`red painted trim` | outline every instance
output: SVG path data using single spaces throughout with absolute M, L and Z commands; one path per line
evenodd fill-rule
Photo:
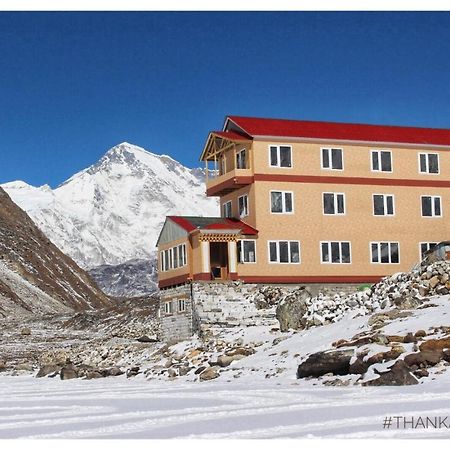
M 188 281 L 189 275 L 187 274 L 169 278 L 163 280 L 159 280 L 158 284 L 160 289 L 171 286 L 185 283 Z
M 214 196 L 219 195 L 222 190 L 227 189 L 236 189 L 254 182 L 254 176 L 236 176 L 216 185 L 211 187 L 206 190 L 206 196 Z
M 242 276 L 238 278 L 247 283 L 323 283 L 374 283 L 379 281 L 385 276 L 305 276 L 301 277 L 291 276 Z
M 202 281 L 210 281 L 211 279 L 211 274 L 209 273 L 198 273 L 193 275 L 193 279 L 197 281 L 197 280 Z
M 309 183 L 342 184 L 365 185 L 403 186 L 426 187 L 435 187 L 446 188 L 450 187 L 450 181 L 444 180 L 430 180 L 396 179 L 384 178 L 354 177 L 332 176 L 291 175 L 287 174 L 255 174 L 253 178 L 256 181 L 269 181 L 286 182 Z
M 239 273 L 234 273 L 230 272 L 229 275 L 229 279 L 232 280 L 237 280 L 239 279 L 238 274 Z

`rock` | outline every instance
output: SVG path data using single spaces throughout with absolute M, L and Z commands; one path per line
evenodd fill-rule
M 255 353 L 255 352 L 253 349 L 249 348 L 238 347 L 224 353 L 228 356 L 234 356 L 238 355 L 243 356 L 249 356 Z
M 203 366 L 201 366 L 197 368 L 194 373 L 196 375 L 201 374 L 206 368 Z
M 191 367 L 183 366 L 179 368 L 179 376 L 183 376 L 187 375 L 192 368 Z
M 311 355 L 303 362 L 298 366 L 297 373 L 297 378 L 303 378 L 312 376 L 317 377 L 330 373 L 334 375 L 345 375 L 349 374 L 350 365 L 350 361 L 354 353 L 354 350 L 334 350 L 332 351 L 315 353 Z
M 416 370 L 412 373 L 418 378 L 428 377 L 429 376 L 429 372 L 424 368 L 422 368 L 417 370 Z
M 104 377 L 105 376 L 118 376 L 123 375 L 124 372 L 118 367 L 111 367 L 111 368 L 103 370 Z
M 277 345 L 283 341 L 289 338 L 287 337 L 289 336 L 282 336 L 275 338 L 272 343 L 272 346 L 276 346 Z
M 45 365 L 41 367 L 36 375 L 37 378 L 43 377 L 52 374 L 58 374 L 61 369 L 61 365 L 51 364 L 49 365 Z
M 306 288 L 302 287 L 283 297 L 279 302 L 276 309 L 276 317 L 280 324 L 280 330 L 284 332 L 290 329 L 299 330 L 306 328 L 306 319 L 303 317 L 308 310 L 307 302 L 311 299 L 311 293 Z
M 417 342 L 417 338 L 410 332 L 408 333 L 407 333 L 403 340 L 404 343 L 412 343 Z
M 364 358 L 360 356 L 358 356 L 353 363 L 350 364 L 349 369 L 349 374 L 362 374 L 366 373 L 368 368 L 370 364 L 362 359 Z
M 398 360 L 390 367 L 388 371 L 382 373 L 378 372 L 379 376 L 378 378 L 361 383 L 364 386 L 394 386 L 413 385 L 418 384 L 417 379 L 412 375 L 404 361 Z
M 199 376 L 200 381 L 208 381 L 219 377 L 218 369 L 215 367 L 208 367 L 208 368 L 201 372 Z
M 411 295 L 405 295 L 395 298 L 393 301 L 394 305 L 399 309 L 416 309 L 420 304 L 420 302 L 415 298 Z
M 440 282 L 440 280 L 438 276 L 436 275 L 429 280 L 429 284 L 432 289 L 434 289 Z
M 103 378 L 104 376 L 100 371 L 96 370 L 90 370 L 85 373 L 85 378 L 89 380 L 92 379 L 94 379 Z
M 75 368 L 71 363 L 70 365 L 64 366 L 60 371 L 60 379 L 63 380 L 73 379 L 78 378 L 78 373 Z
M 426 336 L 427 334 L 425 330 L 419 330 L 413 335 L 417 338 L 422 338 Z
M 245 356 L 240 354 L 237 354 L 233 356 L 224 355 L 220 355 L 217 359 L 217 363 L 216 364 L 220 367 L 226 367 L 230 365 L 233 361 L 238 360 L 239 360 L 246 357 Z
M 14 366 L 14 368 L 15 370 L 20 371 L 33 371 L 33 365 L 29 363 L 21 363 Z
M 21 335 L 23 336 L 27 336 L 31 335 L 31 329 L 29 327 L 25 327 L 21 329 Z
M 327 380 L 323 382 L 323 385 L 330 386 L 347 386 L 350 384 L 350 380 L 345 380 L 345 381 L 338 378 L 336 378 L 332 380 Z
M 450 349 L 447 349 L 442 352 L 442 359 L 445 361 L 450 362 Z
M 7 363 L 3 360 L 0 360 L 0 372 L 5 371 L 7 367 L 6 364 Z
M 126 374 L 127 378 L 130 378 L 135 376 L 139 374 L 140 372 L 140 367 L 138 366 L 134 366 L 130 368 L 126 371 Z
M 446 337 L 448 338 L 436 339 L 432 339 L 424 341 L 419 347 L 422 351 L 429 350 L 433 351 L 436 350 L 443 350 L 447 348 L 450 348 L 450 337 Z
M 401 354 L 405 352 L 405 350 L 401 345 L 397 345 L 392 347 L 389 351 L 383 352 L 378 353 L 368 358 L 367 363 L 370 365 L 389 361 L 399 358 L 397 357 Z
M 169 369 L 167 372 L 169 378 L 174 378 L 178 376 L 177 371 L 173 369 Z

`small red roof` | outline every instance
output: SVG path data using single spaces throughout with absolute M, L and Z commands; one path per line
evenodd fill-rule
M 239 220 L 230 218 L 210 217 L 173 216 L 166 217 L 171 220 L 188 232 L 191 232 L 197 229 L 220 230 L 232 229 L 235 230 L 240 230 L 243 235 L 257 235 L 258 231 L 249 225 Z
M 275 119 L 233 116 L 226 117 L 250 136 L 296 137 L 324 139 L 394 143 L 404 143 L 438 145 L 450 145 L 450 129 L 445 129 L 393 126 L 311 121 Z

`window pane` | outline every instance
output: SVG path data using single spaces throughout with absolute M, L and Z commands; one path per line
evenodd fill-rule
M 255 262 L 255 242 L 253 241 L 244 241 L 244 261 L 247 262 Z
M 343 167 L 342 154 L 342 150 L 340 149 L 332 149 L 332 168 L 335 169 L 342 169 Z
M 441 201 L 440 197 L 435 197 L 434 200 L 434 212 L 436 216 L 440 216 L 441 214 Z
M 322 167 L 325 168 L 329 168 L 330 166 L 329 156 L 329 152 L 328 149 L 322 149 Z
M 174 267 L 176 269 L 178 266 L 178 248 L 176 247 L 174 247 L 173 250 Z
M 430 216 L 432 215 L 431 204 L 431 197 L 422 197 L 421 201 L 422 203 L 422 216 Z
M 399 263 L 399 250 L 398 243 L 391 243 L 390 245 L 391 259 L 391 263 Z
M 300 261 L 299 246 L 299 242 L 295 241 L 291 241 L 290 244 L 290 261 L 293 263 L 297 263 Z
M 277 147 L 273 146 L 271 146 L 270 149 L 270 162 L 271 166 L 277 166 L 278 164 Z
M 392 169 L 391 157 L 391 153 L 389 152 L 381 152 L 381 165 L 382 171 L 391 171 Z
M 339 242 L 331 242 L 331 262 L 335 263 L 339 263 L 341 261 L 340 248 Z
M 292 197 L 292 193 L 285 193 L 285 212 L 292 212 L 293 210 Z
M 248 200 L 247 196 L 241 196 L 243 197 L 239 197 L 239 213 L 240 217 L 243 217 L 248 215 Z
M 350 244 L 347 242 L 343 242 L 342 244 L 341 242 L 342 261 L 344 263 L 350 263 Z
M 276 213 L 281 213 L 282 211 L 282 193 L 280 192 L 271 192 L 271 212 Z
M 322 262 L 329 262 L 329 247 L 328 243 L 322 243 L 321 246 L 322 258 Z
M 270 242 L 269 244 L 270 262 L 277 262 L 277 243 L 275 242 Z
M 437 173 L 439 172 L 438 159 L 438 155 L 436 154 L 430 154 L 428 155 L 429 171 L 431 173 Z
M 183 245 L 180 245 L 179 248 L 178 255 L 179 267 L 182 267 L 184 265 L 183 260 Z
M 375 195 L 373 196 L 374 202 L 374 215 L 384 215 L 384 204 L 383 195 Z
M 284 146 L 280 146 L 280 166 L 283 167 L 291 167 L 291 148 L 289 147 Z
M 237 163 L 236 165 L 237 169 L 245 169 L 246 167 L 246 153 L 244 149 L 236 154 Z
M 372 243 L 371 245 L 372 255 L 372 262 L 376 263 L 379 262 L 378 246 L 376 243 Z
M 164 254 L 165 264 L 165 270 L 169 270 L 170 266 L 169 265 L 169 254 L 168 250 L 165 250 Z
M 420 172 L 427 172 L 427 166 L 426 155 L 424 154 L 420 154 Z
M 289 262 L 288 242 L 286 241 L 280 241 L 279 244 L 280 260 L 279 262 L 281 263 L 285 263 Z
M 428 250 L 428 244 L 426 243 L 421 243 L 420 245 L 421 257 L 423 257 L 425 252 Z
M 389 215 L 393 215 L 394 213 L 393 196 L 387 196 L 386 198 L 386 202 L 387 214 Z
M 324 206 L 324 213 L 327 214 L 333 214 L 335 213 L 334 202 L 334 194 L 329 193 L 325 193 L 323 194 Z
M 389 263 L 389 247 L 388 243 L 380 243 L 380 249 L 381 263 Z
M 379 170 L 379 163 L 378 152 L 374 151 L 373 153 L 372 151 L 372 169 L 375 170 Z
M 337 194 L 337 213 L 340 214 L 344 214 L 344 195 L 340 194 Z

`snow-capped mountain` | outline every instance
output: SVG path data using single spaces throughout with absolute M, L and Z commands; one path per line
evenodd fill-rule
M 91 268 L 101 265 L 117 265 L 133 259 L 153 259 L 156 241 L 166 215 L 177 214 L 202 215 L 219 215 L 218 200 L 205 197 L 204 174 L 201 169 L 189 169 L 168 156 L 153 154 L 140 147 L 127 143 L 121 143 L 108 151 L 97 163 L 78 173 L 53 190 L 47 185 L 36 188 L 20 180 L 1 185 L 16 204 L 26 211 L 42 231 L 64 252 L 70 256 L 82 267 Z

